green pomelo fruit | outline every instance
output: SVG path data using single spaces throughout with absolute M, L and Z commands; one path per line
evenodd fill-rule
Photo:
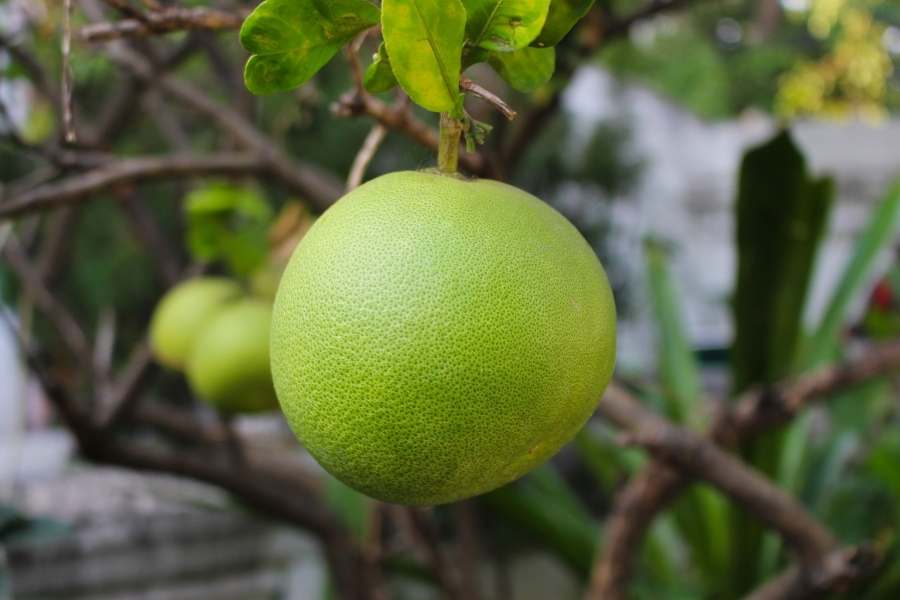
M 155 309 L 150 326 L 150 342 L 155 357 L 162 364 L 173 369 L 180 370 L 184 368 L 193 345 L 199 334 L 209 319 L 220 309 L 229 302 L 239 298 L 242 293 L 240 286 L 235 282 L 226 278 L 210 277 L 198 277 L 179 284 L 170 290 L 162 299 Z
M 199 335 L 189 358 L 187 372 L 190 384 L 196 394 L 224 413 L 246 413 L 273 409 L 278 406 L 271 378 L 269 353 L 272 312 L 271 305 L 264 301 L 249 299 L 230 304 L 216 314 Z
M 556 453 L 585 424 L 611 377 L 615 359 L 615 306 L 606 275 L 590 246 L 567 220 L 539 199 L 506 184 L 487 180 L 469 181 L 428 172 L 400 172 L 378 178 L 349 193 L 322 216 L 298 246 L 281 281 L 274 308 L 272 335 L 272 370 L 280 404 L 296 436 L 325 469 L 350 486 L 384 501 L 418 505 L 446 503 L 486 492 L 518 478 Z

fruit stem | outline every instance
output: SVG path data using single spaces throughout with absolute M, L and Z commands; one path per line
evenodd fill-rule
M 460 120 L 453 117 L 448 113 L 441 113 L 440 120 L 440 135 L 438 151 L 438 169 L 442 172 L 448 174 L 456 174 L 458 170 L 460 141 L 463 130 L 463 126 Z

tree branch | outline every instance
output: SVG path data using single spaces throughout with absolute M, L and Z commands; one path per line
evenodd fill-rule
M 90 364 L 90 358 L 92 354 L 87 337 L 77 320 L 68 310 L 44 285 L 39 273 L 29 262 L 17 238 L 11 233 L 4 246 L 2 253 L 12 270 L 20 280 L 29 294 L 33 297 L 35 304 L 44 314 L 60 335 L 67 348 L 84 365 Z
M 370 95 L 357 92 L 351 92 L 340 99 L 333 107 L 333 112 L 337 115 L 343 117 L 368 116 L 387 128 L 398 131 L 418 144 L 433 151 L 437 151 L 439 142 L 438 133 L 413 115 L 406 104 L 397 107 L 393 107 Z M 483 156 L 478 153 L 461 153 L 460 162 L 466 170 L 476 175 L 489 176 L 489 170 Z
M 460 85 L 461 89 L 489 103 L 501 113 L 506 118 L 511 121 L 517 117 L 517 113 L 500 97 L 467 77 L 461 77 Z
M 717 443 L 731 446 L 747 440 L 760 431 L 786 422 L 812 400 L 847 389 L 868 379 L 900 369 L 900 342 L 872 346 L 855 358 L 787 381 L 767 391 L 754 390 L 742 395 L 731 411 L 724 411 L 708 436 Z M 621 600 L 627 597 L 627 585 L 640 542 L 655 517 L 693 481 L 691 475 L 673 469 L 662 461 L 654 460 L 630 480 L 617 495 L 605 529 L 605 543 L 598 557 L 587 598 L 591 600 Z M 604 413 L 602 400 L 597 411 Z
M 141 18 L 127 18 L 112 22 L 94 23 L 81 28 L 78 35 L 81 40 L 87 42 L 101 42 L 124 38 L 144 37 L 181 31 L 198 30 L 211 31 L 234 30 L 239 28 L 249 11 L 231 12 L 209 8 L 166 7 L 160 10 L 143 13 Z
M 442 547 L 438 536 L 424 510 L 416 507 L 404 507 L 403 512 L 410 525 L 410 529 L 419 544 L 424 548 L 435 579 L 439 582 L 447 597 L 452 600 L 463 599 L 454 573 Z
M 343 186 L 334 176 L 315 166 L 293 160 L 283 153 L 276 143 L 257 128 L 236 110 L 215 101 L 198 87 L 169 75 L 159 73 L 150 63 L 137 53 L 119 44 L 112 44 L 108 49 L 110 56 L 141 79 L 156 86 L 159 90 L 216 121 L 223 130 L 229 132 L 240 144 L 256 153 L 259 159 L 266 163 L 269 171 L 288 186 L 315 204 L 317 208 L 324 210 L 342 194 Z
M 257 156 L 245 153 L 224 153 L 220 155 L 202 156 L 187 154 L 176 154 L 157 157 L 144 157 L 116 160 L 81 174 L 74 175 L 59 181 L 43 185 L 0 203 L 0 219 L 9 219 L 33 212 L 81 202 L 92 194 L 120 184 L 173 177 L 254 173 L 266 172 L 269 166 Z
M 833 593 L 847 591 L 854 583 L 871 575 L 880 562 L 880 557 L 874 549 L 866 545 L 837 550 L 828 555 L 819 567 L 811 570 L 805 570 L 795 566 L 790 567 L 783 573 L 744 598 L 744 600 L 817 600 Z
M 354 189 L 360 185 L 364 179 L 366 170 L 386 137 L 388 131 L 386 127 L 380 123 L 376 123 L 370 131 L 355 158 L 348 176 L 346 188 L 349 191 Z
M 743 508 L 780 533 L 802 558 L 805 565 L 816 565 L 838 545 L 833 536 L 794 499 L 764 477 L 708 440 L 693 432 L 676 426 L 645 408 L 641 403 L 616 384 L 612 384 L 604 396 L 602 414 L 621 428 L 628 430 L 627 442 L 645 448 L 657 458 L 675 466 L 682 472 L 695 478 L 707 481 L 730 497 Z

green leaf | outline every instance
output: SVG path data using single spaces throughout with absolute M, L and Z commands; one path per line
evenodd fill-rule
M 660 244 L 648 239 L 644 247 L 650 295 L 658 335 L 657 360 L 661 381 L 665 388 L 666 412 L 678 422 L 696 427 L 703 425 L 703 408 L 699 405 L 702 393 L 700 383 L 699 366 L 687 338 L 678 296 L 669 272 L 668 257 Z
M 846 266 L 822 319 L 807 345 L 807 352 L 802 365 L 805 369 L 816 367 L 829 357 L 836 347 L 840 330 L 846 323 L 848 310 L 864 286 L 878 256 L 882 250 L 894 241 L 900 219 L 900 180 L 896 180 L 889 188 L 879 206 L 870 218 L 855 246 L 853 254 Z
M 686 335 L 678 294 L 670 273 L 668 257 L 664 248 L 658 242 L 648 239 L 644 247 L 650 296 L 658 333 L 657 358 L 661 381 L 665 391 L 666 411 L 676 421 L 696 429 L 702 428 L 706 422 L 702 400 L 702 391 L 700 383 L 700 368 Z M 704 576 L 712 580 L 722 575 L 728 543 L 728 531 L 727 506 L 723 498 L 711 489 L 703 487 L 689 489 L 673 508 L 674 521 L 682 537 L 688 544 L 691 555 Z
M 732 352 L 734 392 L 740 392 L 755 384 L 771 383 L 792 372 L 796 364 L 804 308 L 814 262 L 833 199 L 833 183 L 829 178 L 815 179 L 808 171 L 805 159 L 786 130 L 746 154 L 741 165 L 737 204 L 738 272 L 733 311 L 736 332 Z M 743 595 L 771 565 L 762 553 L 762 530 L 756 522 L 742 514 L 734 513 L 731 583 L 733 595 Z M 744 456 L 766 475 L 775 477 L 782 459 L 783 433 L 774 432 L 761 436 L 743 449 Z M 747 565 L 747 557 L 755 557 L 754 565 Z
M 341 47 L 359 33 L 377 24 L 379 17 L 379 9 L 366 0 L 264 0 L 245 20 L 240 32 L 241 43 L 252 55 L 246 65 L 244 75 L 246 86 L 253 94 L 266 94 L 290 90 L 306 82 L 331 60 Z
M 598 485 L 605 491 L 611 491 L 627 475 L 634 472 L 640 466 L 641 455 L 633 449 L 625 449 L 619 444 L 612 432 L 589 423 L 581 429 L 573 440 L 573 445 L 580 457 Z
M 593 557 L 598 540 L 599 525 L 582 510 L 572 510 L 568 502 L 560 502 L 559 498 L 529 476 L 515 483 L 505 486 L 482 497 L 483 501 L 491 510 L 530 534 L 549 550 L 555 553 L 579 575 L 587 578 L 592 567 Z
M 556 53 L 554 48 L 535 48 L 527 47 L 513 52 L 495 52 L 490 54 L 488 58 L 489 63 L 511 87 L 522 92 L 530 92 L 549 82 L 555 70 Z
M 553 0 L 550 5 L 549 12 L 544 26 L 538 37 L 531 44 L 540 47 L 554 47 L 568 34 L 578 21 L 586 15 L 596 0 Z
M 852 303 L 865 284 L 877 257 L 884 248 L 894 241 L 900 215 L 900 180 L 891 185 L 881 203 L 871 216 L 855 246 L 854 251 L 844 270 L 837 287 L 829 302 L 821 321 L 804 345 L 804 351 L 797 362 L 799 370 L 808 370 L 822 365 L 840 352 L 839 330 L 846 324 L 847 315 Z M 798 493 L 807 482 L 812 461 L 809 440 L 813 419 L 811 415 L 805 414 L 792 423 L 784 437 L 784 443 L 780 458 L 777 481 L 781 487 L 792 493 Z M 768 563 L 773 566 L 782 545 L 773 541 L 769 555 Z M 854 404 L 857 410 L 865 405 L 861 396 Z M 863 414 L 870 412 L 867 406 Z
M 383 35 L 395 76 L 412 101 L 433 112 L 448 112 L 456 116 L 461 115 L 461 95 L 459 89 L 463 43 L 465 34 L 466 11 L 460 0 L 384 0 L 382 4 L 382 17 Z
M 592 517 L 576 494 L 551 463 L 547 463 L 532 471 L 530 475 L 530 481 L 547 496 L 553 498 L 553 503 L 573 514 L 578 514 L 588 521 Z
M 365 87 L 369 92 L 376 93 L 380 93 L 388 91 L 394 88 L 397 84 L 397 80 L 392 68 L 387 50 L 384 43 L 382 43 L 365 73 L 364 80 Z
M 653 593 L 646 595 L 635 593 L 634 598 L 676 600 L 683 598 L 694 600 L 700 595 L 696 591 L 691 595 L 678 593 L 688 583 L 686 575 L 682 567 L 682 556 L 684 552 L 684 541 L 676 528 L 671 514 L 664 513 L 657 516 L 648 530 L 641 551 L 639 567 L 643 575 L 635 583 L 636 592 L 642 582 L 653 582 L 661 587 Z
M 187 245 L 194 258 L 204 262 L 222 260 L 226 262 L 234 274 L 246 278 L 262 264 L 268 253 L 267 232 L 272 219 L 271 209 L 263 198 L 253 189 L 224 184 L 212 184 L 194 191 L 186 197 L 185 208 L 187 220 Z
M 351 488 L 332 476 L 326 476 L 324 497 L 327 505 L 332 509 L 342 523 L 360 542 L 365 543 L 369 534 L 372 512 L 375 508 L 375 502 L 370 498 Z
M 507 52 L 528 46 L 540 33 L 546 20 L 551 0 L 463 0 L 468 16 L 466 27 L 468 45 L 496 51 Z
M 793 366 L 801 328 L 801 321 L 814 261 L 833 199 L 833 183 L 829 178 L 815 179 L 808 172 L 805 160 L 786 130 L 763 145 L 748 152 L 741 166 L 737 205 L 738 271 L 733 313 L 736 329 L 733 357 L 735 391 L 741 391 L 752 384 L 773 382 L 787 374 Z

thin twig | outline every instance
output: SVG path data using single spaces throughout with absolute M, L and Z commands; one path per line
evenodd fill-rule
M 410 525 L 410 529 L 416 540 L 424 549 L 434 576 L 440 583 L 447 597 L 453 600 L 463 598 L 456 579 L 456 574 L 451 570 L 451 565 L 446 556 L 440 540 L 429 519 L 422 509 L 413 507 L 405 507 L 403 511 Z
M 183 276 L 182 262 L 177 250 L 178 246 L 170 241 L 156 220 L 148 203 L 144 202 L 136 193 L 124 193 L 120 198 L 120 206 L 135 235 L 144 247 L 146 255 L 151 257 L 163 283 L 167 286 L 171 286 L 180 281 Z
M 506 117 L 510 121 L 514 120 L 517 116 L 516 111 L 511 108 L 502 98 L 467 77 L 462 77 L 460 83 L 460 88 L 489 103 Z
M 25 253 L 14 233 L 10 233 L 2 250 L 7 263 L 24 285 L 28 292 L 34 299 L 36 305 L 41 310 L 57 331 L 72 354 L 83 362 L 89 365 L 92 353 L 88 339 L 74 315 L 48 290 L 40 279 L 38 271 L 27 260 Z
M 362 95 L 354 92 L 344 96 L 332 107 L 335 114 L 342 117 L 368 116 L 389 129 L 398 131 L 418 144 L 433 151 L 437 151 L 439 142 L 438 133 L 433 129 L 413 115 L 406 103 L 393 107 L 368 94 Z M 490 176 L 489 168 L 483 156 L 479 153 L 461 153 L 460 162 L 472 175 Z
M 4 49 L 14 61 L 20 65 L 35 88 L 40 93 L 46 97 L 51 103 L 55 107 L 59 106 L 58 93 L 54 86 L 55 84 L 47 74 L 38 59 L 12 40 L 0 34 L 0 49 Z
M 482 597 L 480 592 L 479 561 L 480 551 L 475 519 L 475 509 L 473 501 L 465 501 L 453 505 L 459 532 L 459 542 L 458 553 L 461 576 L 461 592 L 466 600 L 478 600 Z
M 129 2 L 129 0 L 101 0 L 106 4 L 116 10 L 121 14 L 125 16 L 140 20 L 144 20 L 146 17 L 143 12 L 132 6 Z
M 64 138 L 69 143 L 74 143 L 77 139 L 74 123 L 72 100 L 73 96 L 73 75 L 71 65 L 71 47 L 72 29 L 71 25 L 72 7 L 72 0 L 64 0 L 62 48 L 62 103 Z
M 363 548 L 363 552 L 369 574 L 369 578 L 372 583 L 372 590 L 373 600 L 389 600 L 389 595 L 386 589 L 381 566 L 381 562 L 384 555 L 384 551 L 382 539 L 386 516 L 386 507 L 380 502 L 374 501 L 371 509 L 368 532 Z
M 361 184 L 364 178 L 367 169 L 387 135 L 388 129 L 380 123 L 376 123 L 372 128 L 363 143 L 355 158 L 347 179 L 347 191 L 353 190 Z
M 346 49 L 346 54 L 351 70 L 351 74 L 353 78 L 355 86 L 359 94 L 367 94 L 364 83 L 364 72 L 359 57 L 359 52 L 368 34 L 368 30 L 362 32 L 354 38 L 352 42 Z
M 226 413 L 219 413 L 218 415 L 225 434 L 226 447 L 231 460 L 235 465 L 239 465 L 245 462 L 245 454 L 242 441 L 240 436 L 236 429 L 234 416 Z
M 95 401 L 100 398 L 105 398 L 110 392 L 112 383 L 111 378 L 112 363 L 116 337 L 116 323 L 115 312 L 107 307 L 101 311 L 98 321 L 94 338 L 92 359 L 96 378 L 95 385 L 97 389 Z
M 117 379 L 110 384 L 108 394 L 104 397 L 98 411 L 97 421 L 100 427 L 111 430 L 128 416 L 135 403 L 140 397 L 140 392 L 144 383 L 146 383 L 153 371 L 154 364 L 149 344 L 146 339 L 133 348 L 131 354 Z

